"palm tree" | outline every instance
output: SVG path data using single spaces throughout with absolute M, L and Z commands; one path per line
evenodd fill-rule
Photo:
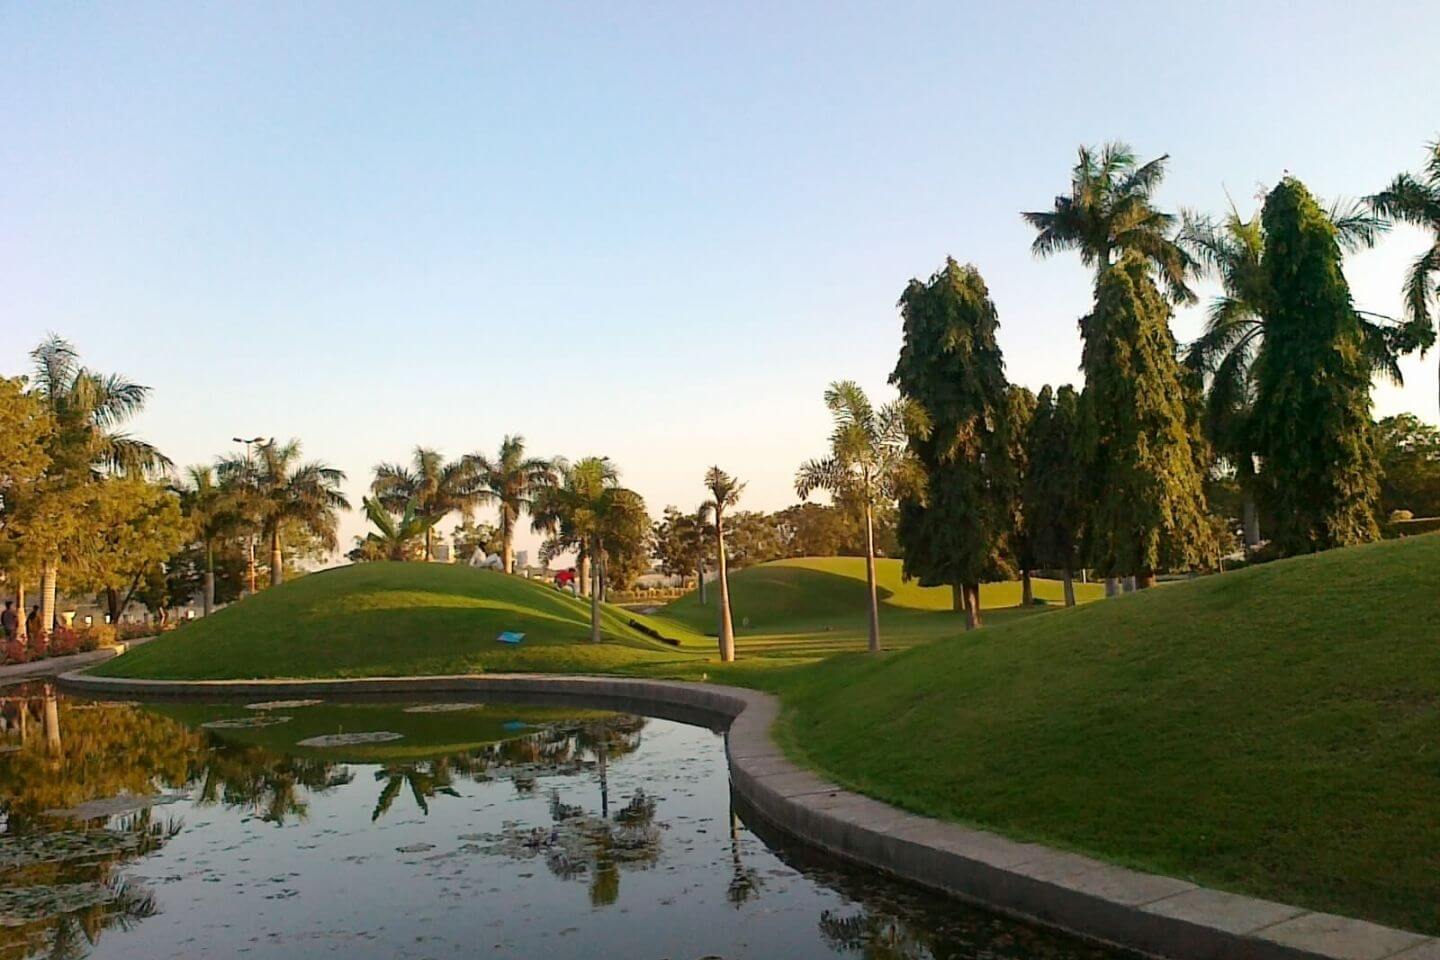
M 429 523 L 424 527 L 423 559 L 427 562 L 433 560 L 433 528 L 453 511 L 468 515 L 481 499 L 476 490 L 474 471 L 466 459 L 446 463 L 439 451 L 417 446 L 414 450 L 411 467 L 384 462 L 376 467 L 371 491 L 383 509 L 395 514 L 402 514 L 413 506 L 416 517 Z
M 1433 302 L 1440 310 L 1440 139 L 1428 146 L 1429 155 L 1423 172 L 1418 176 L 1407 173 L 1399 174 L 1385 190 L 1366 199 L 1379 216 L 1420 227 L 1431 234 L 1431 246 L 1417 258 L 1408 272 L 1404 290 L 1406 315 L 1409 322 L 1409 344 L 1414 348 L 1427 349 L 1435 343 L 1436 333 L 1430 310 Z
M 1033 255 L 1043 258 L 1064 250 L 1078 250 L 1083 263 L 1101 273 L 1126 252 L 1137 253 L 1150 263 L 1175 302 L 1192 302 L 1195 298 L 1185 282 L 1191 265 L 1187 255 L 1168 237 L 1176 222 L 1175 216 L 1155 209 L 1151 196 L 1163 180 L 1168 154 L 1140 165 L 1130 145 L 1111 141 L 1097 150 L 1083 145 L 1072 173 L 1071 194 L 1055 197 L 1053 210 L 1021 213 L 1023 218 L 1039 232 L 1031 247 Z
M 534 498 L 539 490 L 556 483 L 555 465 L 543 458 L 525 456 L 525 442 L 522 435 L 507 435 L 503 439 L 497 455 L 494 459 L 482 454 L 473 454 L 466 459 L 475 475 L 479 494 L 483 501 L 495 503 L 498 510 L 502 543 L 502 563 L 505 573 L 513 573 L 513 539 L 515 527 L 522 512 L 532 510 Z
M 213 611 L 215 594 L 214 545 L 238 520 L 238 508 L 217 480 L 214 468 L 206 465 L 192 465 L 186 468 L 184 481 L 177 488 L 181 499 L 182 509 L 195 525 L 205 551 L 205 569 L 202 594 L 203 614 L 208 617 Z
M 417 540 L 423 539 L 428 543 L 431 532 L 438 519 L 433 516 L 421 516 L 414 500 L 407 503 L 398 518 L 377 499 L 366 497 L 361 500 L 367 518 L 377 531 L 358 539 L 357 547 L 350 555 L 352 559 L 383 559 L 397 561 L 413 559 L 413 546 Z
M 717 562 L 718 583 L 720 593 L 718 642 L 721 662 L 733 662 L 735 658 L 735 644 L 728 586 L 728 575 L 724 535 L 724 516 L 726 509 L 737 504 L 745 484 L 713 465 L 706 473 L 704 482 L 712 497 L 702 506 L 702 512 L 707 512 L 713 517 Z
M 540 486 L 531 507 L 532 526 L 549 537 L 544 551 L 549 554 L 575 548 L 577 556 L 591 560 L 593 582 L 590 586 L 591 642 L 600 643 L 600 601 L 604 588 L 606 547 L 626 537 L 630 531 L 650 525 L 641 498 L 633 491 L 620 486 L 618 472 L 607 457 L 587 457 L 573 464 L 557 458 L 553 466 L 559 478 L 558 484 Z
M 299 529 L 318 539 L 327 548 L 333 550 L 336 545 L 337 511 L 350 509 L 348 501 L 338 490 L 346 474 L 320 461 L 300 462 L 301 444 L 294 438 L 282 446 L 272 440 L 257 447 L 255 462 L 234 455 L 221 460 L 216 469 L 221 479 L 241 477 L 240 487 L 246 490 L 255 522 L 270 545 L 271 585 L 277 587 L 283 580 L 283 535 L 287 529 Z
M 1201 274 L 1213 274 L 1221 282 L 1222 292 L 1210 302 L 1203 334 L 1184 349 L 1183 363 L 1206 381 L 1204 426 L 1214 448 L 1235 468 L 1242 495 L 1244 537 L 1247 547 L 1255 548 L 1260 539 L 1256 498 L 1258 475 L 1248 428 L 1255 398 L 1254 362 L 1263 341 L 1270 284 L 1263 260 L 1265 237 L 1259 213 L 1245 220 L 1233 204 L 1221 223 L 1187 210 L 1177 240 Z M 1399 384 L 1403 381 L 1397 358 L 1407 350 L 1405 331 L 1379 315 L 1356 311 L 1372 373 Z M 1337 202 L 1328 211 L 1340 246 L 1349 253 L 1373 245 L 1382 225 L 1361 207 Z
M 46 445 L 50 461 L 46 474 L 47 488 L 55 493 L 65 491 L 110 474 L 160 475 L 171 468 L 171 462 L 152 445 L 120 431 L 119 427 L 142 410 L 150 389 L 115 374 L 104 375 L 83 367 L 74 346 L 53 334 L 30 352 L 34 367 L 32 390 L 49 409 L 56 426 Z M 41 634 L 48 634 L 54 621 L 60 552 L 52 549 L 41 560 Z
M 796 473 L 795 488 L 802 501 L 819 489 L 829 493 L 834 499 L 859 504 L 863 510 L 866 535 L 866 567 L 869 604 L 868 650 L 879 653 L 880 647 L 873 514 L 877 503 L 894 500 L 915 481 L 917 467 L 907 449 L 908 437 L 906 427 L 908 408 L 903 401 L 894 401 L 875 409 L 860 386 L 852 381 L 836 381 L 827 388 L 823 399 L 834 420 L 829 456 L 804 462 Z

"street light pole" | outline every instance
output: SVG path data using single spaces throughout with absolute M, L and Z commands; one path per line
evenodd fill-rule
M 255 552 L 256 548 L 254 530 L 247 530 L 247 595 L 255 595 L 257 586 L 256 581 L 257 577 Z M 245 483 L 247 487 L 253 484 L 253 461 L 252 457 L 253 447 L 265 441 L 263 437 L 248 439 L 233 436 L 232 441 L 245 445 Z

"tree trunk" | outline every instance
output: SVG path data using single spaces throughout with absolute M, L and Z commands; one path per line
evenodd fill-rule
M 868 649 L 872 654 L 881 652 L 879 625 L 877 585 L 874 545 L 872 508 L 868 501 L 864 511 L 866 530 L 866 569 L 869 610 L 868 637 Z
M 1076 605 L 1076 599 L 1073 573 L 1068 567 L 1063 570 L 1063 580 L 1064 600 L 1066 607 L 1072 607 Z
M 18 575 L 15 589 L 17 622 L 16 637 L 22 644 L 27 642 L 27 621 L 26 598 L 23 575 Z
M 703 606 L 708 605 L 707 587 L 703 562 L 697 566 L 697 583 L 699 599 L 699 603 Z
M 1261 538 L 1258 510 L 1253 494 L 1247 490 L 1242 493 L 1242 516 L 1243 538 L 1247 553 L 1254 550 L 1259 545 Z
M 978 583 L 969 583 L 964 586 L 966 602 L 967 630 L 973 630 L 983 626 L 980 608 L 980 588 Z
M 729 598 L 727 562 L 725 553 L 723 519 L 717 504 L 715 519 L 717 541 L 717 563 L 719 590 L 719 622 L 718 643 L 720 659 L 726 663 L 733 662 L 735 658 L 735 645 Z
M 431 562 L 433 558 L 432 537 L 433 527 L 426 527 L 424 535 L 423 558 L 425 562 Z
M 506 509 L 502 503 L 500 510 L 500 518 L 502 529 L 502 570 L 507 574 L 512 574 L 514 569 L 513 560 L 513 531 Z
M 1025 567 L 1022 571 L 1022 597 L 1021 606 L 1027 608 L 1034 605 L 1034 594 L 1031 569 Z
M 52 559 L 45 562 L 42 569 L 40 583 L 40 619 L 39 632 L 41 637 L 48 636 L 53 630 L 56 612 L 56 599 L 58 575 L 58 561 Z
M 1118 578 L 1111 576 L 1105 577 L 1105 597 L 1112 598 L 1119 595 L 1120 591 Z
M 202 591 L 202 603 L 203 615 L 208 617 L 213 611 L 215 594 L 214 554 L 213 542 L 206 540 L 206 568 L 204 576 Z
M 1140 573 L 1136 579 L 1136 589 L 1148 589 L 1156 585 L 1156 576 L 1153 570 L 1145 570 Z
M 577 580 L 580 584 L 579 588 L 581 596 L 589 596 L 591 592 L 591 562 L 587 551 L 582 550 L 577 556 Z
M 952 583 L 952 611 L 958 613 L 965 613 L 967 605 L 963 585 L 959 583 Z
M 123 611 L 118 590 L 112 587 L 107 587 L 105 591 L 107 611 L 111 618 L 112 622 L 119 623 Z
M 591 642 L 599 644 L 601 640 L 600 617 L 600 603 L 598 585 L 593 583 L 589 587 L 591 623 Z M 588 554 L 586 559 L 587 575 L 591 565 Z
M 271 533 L 270 552 L 271 575 L 270 579 L 272 587 L 280 585 L 283 581 L 283 552 L 278 525 Z
M 253 596 L 257 591 L 257 569 L 254 532 L 252 532 L 247 535 L 247 570 L 246 574 L 247 584 L 247 595 Z

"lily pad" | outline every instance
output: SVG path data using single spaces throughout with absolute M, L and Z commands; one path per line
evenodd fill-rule
M 91 800 L 66 809 L 51 809 L 44 811 L 44 815 L 58 818 L 97 819 L 133 812 L 150 807 L 169 804 L 188 799 L 188 794 L 184 793 L 145 795 L 139 795 L 123 793 L 113 797 Z
M 294 709 L 312 706 L 325 702 L 319 699 L 293 699 L 291 700 L 277 700 L 252 703 L 244 705 L 246 709 L 261 711 L 281 709 Z
M 201 724 L 202 728 L 223 730 L 230 729 L 245 729 L 265 727 L 289 722 L 292 718 L 287 716 L 268 715 L 246 716 L 213 720 Z
M 141 842 L 141 835 L 131 832 L 98 830 L 94 831 L 61 831 L 45 834 L 30 834 L 0 839 L 0 873 L 42 863 L 54 863 L 106 858 L 131 853 L 137 850 Z
M 443 713 L 465 711 L 481 709 L 485 705 L 478 703 L 471 703 L 454 702 L 450 703 L 437 703 L 423 704 L 404 708 L 403 713 L 414 714 Z
M 402 739 L 404 735 L 399 733 L 387 731 L 371 731 L 369 732 L 343 733 L 317 736 L 304 739 L 297 742 L 297 746 L 304 747 L 321 748 L 386 742 Z
M 111 887 L 101 883 L 86 882 L 77 884 L 41 885 L 0 889 L 0 927 L 18 927 L 54 916 L 108 903 L 115 899 L 116 894 Z

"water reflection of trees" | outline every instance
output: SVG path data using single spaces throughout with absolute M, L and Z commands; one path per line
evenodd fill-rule
M 324 794 L 352 781 L 353 775 L 348 769 L 331 761 L 280 754 L 258 746 L 222 742 L 210 755 L 195 802 L 198 806 L 220 805 L 225 808 L 243 810 L 267 823 L 282 825 L 291 819 L 304 820 L 309 814 L 309 796 Z

